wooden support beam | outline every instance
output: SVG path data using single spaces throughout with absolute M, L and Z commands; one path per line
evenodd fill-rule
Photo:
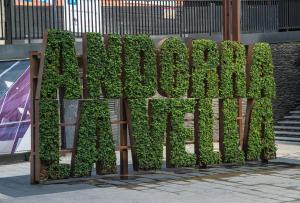
M 120 151 L 120 175 L 125 176 L 129 175 L 128 174 L 128 155 L 127 130 L 127 125 L 121 125 L 120 128 L 120 147 L 119 145 Z M 124 99 L 120 99 L 120 120 L 126 120 L 128 115 L 126 112 L 128 112 L 128 110 L 126 111 L 126 105 Z
M 230 0 L 223 0 L 223 8 L 222 6 L 223 10 L 223 40 L 230 40 L 231 38 L 230 19 L 231 20 L 230 4 Z

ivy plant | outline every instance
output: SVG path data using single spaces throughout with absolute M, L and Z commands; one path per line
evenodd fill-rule
M 74 176 L 86 176 L 90 175 L 92 168 L 94 163 L 97 162 L 99 170 L 96 174 L 116 173 L 116 158 L 114 145 L 111 127 L 110 122 L 110 117 L 108 107 L 108 100 L 85 100 L 82 105 L 82 109 L 80 113 L 80 121 L 79 136 L 78 136 L 76 152 L 74 160 Z
M 99 33 L 87 33 L 87 62 L 88 62 L 86 79 L 87 77 L 87 86 L 90 98 L 100 98 L 100 93 L 106 98 L 120 98 L 122 90 L 121 85 L 121 53 L 122 49 L 121 42 L 121 37 L 116 34 L 108 34 L 107 44 L 105 46 L 104 44 L 102 35 Z
M 245 97 L 246 95 L 246 88 L 245 67 L 246 63 L 245 48 L 243 45 L 238 42 L 232 41 L 223 41 L 221 44 L 221 76 L 220 95 L 222 98 L 226 98 Z
M 259 98 L 263 97 L 274 98 L 275 96 L 275 83 L 273 71 L 273 66 L 271 50 L 270 45 L 266 43 L 256 43 L 253 48 L 252 63 L 249 78 L 250 76 L 250 80 L 247 97 L 252 98 Z
M 239 164 L 244 162 L 244 153 L 239 148 L 238 123 L 237 125 L 237 101 L 233 99 L 226 99 L 222 101 L 224 105 L 223 111 L 224 117 L 224 139 L 223 143 L 224 147 L 224 152 L 223 161 L 226 163 L 237 163 Z
M 171 37 L 165 40 L 161 46 L 160 53 L 160 62 L 158 82 L 159 84 L 159 92 L 163 95 L 167 97 L 173 98 L 177 98 L 181 97 L 185 95 L 188 89 L 189 85 L 189 77 L 188 56 L 187 49 L 184 43 L 178 38 L 174 37 Z
M 196 162 L 196 156 L 187 152 L 185 148 L 185 141 L 192 136 L 193 133 L 191 129 L 186 128 L 184 125 L 184 117 L 186 113 L 194 113 L 195 99 L 170 99 L 170 104 L 169 105 L 171 117 L 171 125 L 172 127 L 170 133 L 170 160 L 170 167 L 182 167 L 195 166 Z
M 246 160 L 256 160 L 260 158 L 263 160 L 267 160 L 275 158 L 276 155 L 275 136 L 273 125 L 273 120 L 272 103 L 271 99 L 265 97 L 260 99 L 255 100 L 251 113 L 251 117 L 249 131 L 247 146 L 246 153 Z
M 150 37 L 146 35 L 126 35 L 123 40 L 124 52 L 124 92 L 126 97 L 131 98 L 147 98 L 155 94 L 156 89 L 157 85 L 156 80 L 157 73 L 156 64 L 156 57 L 154 47 L 154 43 Z

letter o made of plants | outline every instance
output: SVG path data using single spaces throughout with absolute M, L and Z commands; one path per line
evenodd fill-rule
M 188 59 L 187 48 L 185 44 L 179 39 L 174 37 L 171 37 L 164 41 L 161 47 L 160 52 L 160 57 L 159 80 L 159 92 L 163 95 L 167 97 L 176 98 L 184 96 L 187 92 L 189 84 L 189 74 Z

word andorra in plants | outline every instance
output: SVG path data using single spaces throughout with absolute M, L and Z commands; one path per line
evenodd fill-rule
M 248 160 L 268 160 L 276 157 L 273 125 L 272 100 L 275 96 L 275 86 L 270 45 L 261 43 L 246 47 L 239 42 L 225 41 L 218 43 L 211 40 L 201 39 L 190 41 L 188 46 L 179 38 L 172 37 L 162 40 L 158 49 L 151 37 L 144 35 L 129 35 L 123 36 L 112 34 L 103 36 L 98 33 L 86 33 L 83 38 L 83 60 L 86 64 L 82 75 L 76 54 L 73 36 L 67 32 L 49 30 L 46 45 L 43 53 L 44 61 L 40 69 L 39 128 L 39 156 L 42 166 L 40 175 L 43 180 L 73 177 L 89 176 L 95 163 L 97 174 L 116 173 L 116 157 L 108 103 L 108 99 L 121 99 L 126 102 L 128 124 L 130 129 L 130 144 L 136 165 L 135 170 L 146 170 L 161 169 L 163 162 L 163 151 L 165 141 L 167 148 L 167 167 L 177 167 L 208 166 L 223 163 L 241 164 Z M 70 165 L 60 163 L 60 151 L 61 101 L 63 100 L 78 100 L 78 109 L 72 160 Z M 238 120 L 238 100 L 242 98 L 247 101 L 248 108 L 251 104 L 245 128 L 244 143 L 240 144 L 240 126 Z M 215 152 L 213 143 L 214 113 L 212 100 L 219 101 L 220 127 L 220 152 Z M 194 119 L 194 129 L 187 128 L 184 123 L 186 114 L 192 114 Z M 195 144 L 194 154 L 186 151 L 185 142 L 192 137 Z M 246 58 L 252 59 L 247 63 Z

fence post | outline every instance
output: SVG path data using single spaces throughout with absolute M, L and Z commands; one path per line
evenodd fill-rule
M 4 0 L 5 19 L 5 44 L 12 44 L 12 15 L 11 11 L 12 3 L 11 5 L 12 0 Z

